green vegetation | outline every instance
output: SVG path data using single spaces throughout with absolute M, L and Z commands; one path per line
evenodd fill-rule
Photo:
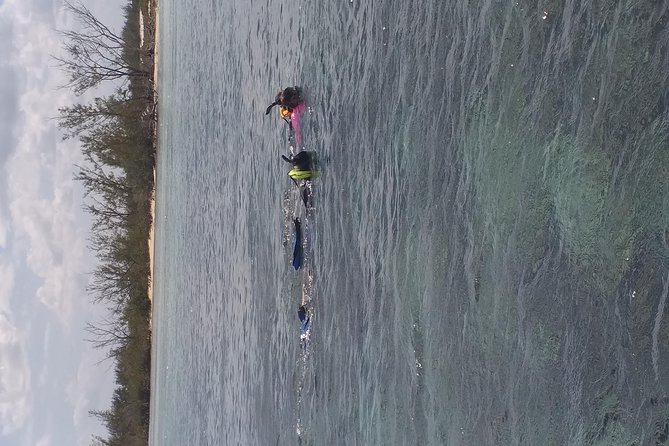
M 84 185 L 86 196 L 85 208 L 93 218 L 90 245 L 99 259 L 89 291 L 94 302 L 105 305 L 109 313 L 102 322 L 89 323 L 87 330 L 93 345 L 104 350 L 110 360 L 115 361 L 116 383 L 110 409 L 90 412 L 104 423 L 109 433 L 108 438 L 96 437 L 91 440 L 93 445 L 142 445 L 148 443 L 151 357 L 150 301 L 148 294 L 150 275 L 148 240 L 151 223 L 151 203 L 154 185 L 153 173 L 155 148 L 156 108 L 153 77 L 156 0 L 130 0 L 124 9 L 126 22 L 119 36 L 100 22 L 81 4 L 67 4 L 68 10 L 78 19 L 80 31 L 62 31 L 66 56 L 57 59 L 69 77 L 67 86 L 79 95 L 106 83 L 114 84 L 115 92 L 105 97 L 97 97 L 89 104 L 76 104 L 60 109 L 59 125 L 66 138 L 75 138 L 80 141 L 85 160 L 74 177 Z M 140 28 L 141 20 L 144 24 L 142 40 Z

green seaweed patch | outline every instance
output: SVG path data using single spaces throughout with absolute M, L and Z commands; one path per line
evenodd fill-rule
M 595 415 L 595 420 L 590 430 L 586 436 L 586 444 L 590 444 L 596 446 L 630 446 L 640 444 L 637 438 L 623 423 L 623 415 L 620 401 L 611 387 L 595 398 L 595 403 L 596 410 Z
M 533 331 L 535 345 L 536 356 L 541 364 L 547 366 L 552 365 L 557 363 L 560 357 L 560 353 L 561 349 L 559 336 L 548 329 L 541 322 L 537 322 Z
M 663 121 L 654 121 L 645 133 L 640 137 L 636 146 L 640 156 L 637 162 L 632 165 L 630 170 L 625 177 L 625 181 L 635 188 L 633 200 L 635 208 L 635 218 L 634 222 L 644 236 L 653 236 L 657 234 L 663 234 L 669 226 L 669 154 L 667 150 L 669 143 L 669 122 Z
M 478 292 L 479 300 L 476 306 L 471 308 L 471 322 L 470 327 L 472 341 L 476 343 L 483 362 L 487 364 L 493 364 L 504 363 L 506 356 L 511 348 L 511 340 L 515 338 L 518 328 L 518 311 L 516 295 L 512 281 L 505 279 L 503 275 L 495 270 L 494 266 L 488 265 L 479 279 Z
M 611 179 L 611 163 L 607 155 L 599 149 L 579 147 L 575 138 L 567 136 L 556 136 L 547 149 L 548 159 L 546 175 L 548 187 L 551 192 L 555 217 L 558 224 L 560 237 L 564 243 L 569 259 L 586 282 L 591 284 L 607 295 L 616 288 L 628 268 L 634 240 L 632 226 L 633 213 L 629 210 L 617 211 L 619 205 L 608 189 Z
M 600 250 L 601 238 L 604 231 L 604 218 L 603 214 L 610 176 L 610 163 L 603 153 L 592 150 L 586 151 L 580 148 L 572 138 L 564 137 L 553 142 L 550 149 L 552 158 L 549 169 L 548 182 L 553 198 L 554 208 L 560 231 L 572 260 L 580 265 L 590 265 L 595 261 Z
M 490 245 L 494 253 L 504 246 L 512 249 L 521 266 L 534 264 L 543 254 L 552 205 L 549 193 L 543 182 L 541 172 L 543 165 L 542 153 L 534 137 L 527 132 L 525 124 L 529 122 L 522 109 L 524 104 L 522 88 L 518 85 L 512 85 L 507 88 L 504 101 L 498 105 L 504 110 L 483 111 L 480 106 L 473 108 L 464 147 L 464 160 L 468 183 L 473 193 L 476 218 L 474 232 L 485 236 L 482 240 Z M 488 118 L 498 114 L 500 120 Z
M 653 424 L 653 445 L 665 445 L 669 444 L 669 417 L 665 412 L 664 416 L 657 418 Z

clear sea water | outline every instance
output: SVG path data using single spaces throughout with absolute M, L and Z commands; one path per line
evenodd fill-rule
M 158 162 L 151 443 L 157 445 L 669 445 L 669 246 L 669 2 L 665 1 L 337 1 L 227 0 L 181 4 L 173 0 L 160 0 L 160 146 Z M 265 117 L 264 110 L 280 87 L 303 85 L 310 111 L 301 122 L 305 148 L 318 152 L 322 171 L 313 184 L 314 209 L 307 216 L 280 156 L 288 151 L 288 130 L 274 113 Z M 305 268 L 296 273 L 291 266 L 293 216 L 300 216 L 311 231 Z M 297 313 L 303 283 L 307 282 L 314 323 L 306 353 L 302 350 Z

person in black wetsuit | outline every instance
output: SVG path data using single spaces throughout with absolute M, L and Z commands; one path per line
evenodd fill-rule
M 314 152 L 310 151 L 302 150 L 295 155 L 289 158 L 282 154 L 282 159 L 287 162 L 291 164 L 296 170 L 303 171 L 312 171 L 314 162 Z
M 300 186 L 297 180 L 311 180 L 316 175 L 315 166 L 315 159 L 314 152 L 310 151 L 301 151 L 294 156 L 289 158 L 282 154 L 282 159 L 290 164 L 294 167 L 289 171 L 288 175 L 300 189 Z M 311 197 L 309 188 L 301 188 L 301 197 L 303 202 L 307 208 L 311 207 Z
M 268 106 L 266 110 L 266 114 L 269 114 L 272 108 L 277 105 L 285 107 L 288 111 L 292 112 L 294 108 L 303 102 L 302 95 L 302 89 L 296 86 L 294 87 L 289 87 L 285 89 L 277 94 L 273 103 Z

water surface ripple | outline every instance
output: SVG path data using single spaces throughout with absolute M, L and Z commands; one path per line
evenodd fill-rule
M 653 445 L 669 443 L 669 320 L 664 311 L 669 287 L 669 89 L 669 2 L 479 1 L 286 2 L 275 0 L 196 4 L 185 9 L 170 0 L 161 2 L 161 120 L 159 161 L 152 443 L 163 445 L 275 444 L 560 445 Z M 302 125 L 305 148 L 317 151 L 323 168 L 314 186 L 315 211 L 308 219 L 312 231 L 313 331 L 307 358 L 301 350 L 296 310 L 305 273 L 292 271 L 289 221 L 304 212 L 279 157 L 287 148 L 287 132 L 278 119 L 262 114 L 277 88 L 297 84 L 306 87 L 310 109 Z

